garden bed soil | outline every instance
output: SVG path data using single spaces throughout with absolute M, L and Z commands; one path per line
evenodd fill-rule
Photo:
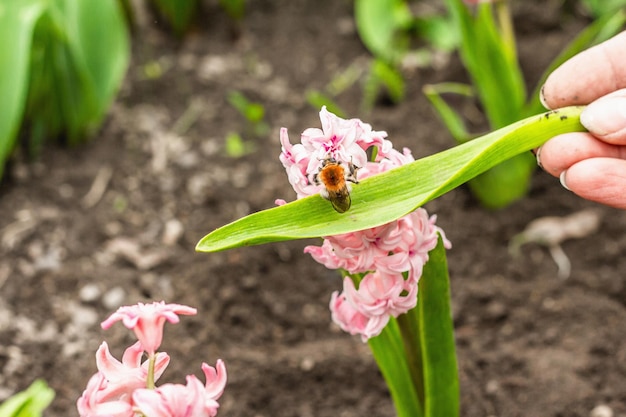
M 194 253 L 197 240 L 212 230 L 249 213 L 272 207 L 276 198 L 295 198 L 279 160 L 278 128 L 288 126 L 293 142 L 306 127 L 319 127 L 318 110 L 305 103 L 307 89 L 321 89 L 348 65 L 365 66 L 369 58 L 355 31 L 350 2 L 323 0 L 250 1 L 244 20 L 237 26 L 214 5 L 205 5 L 205 20 L 180 42 L 173 40 L 159 21 L 147 20 L 133 34 L 133 59 L 123 88 L 99 134 L 88 144 L 70 149 L 48 146 L 40 159 L 32 163 L 17 157 L 0 189 L 0 399 L 27 387 L 35 378 L 44 378 L 57 392 L 47 417 L 77 416 L 75 403 L 95 369 L 94 352 L 104 339 L 118 358 L 134 338 L 121 324 L 103 332 L 98 324 L 119 305 L 161 300 L 198 307 L 198 316 L 183 317 L 179 326 L 167 325 L 163 349 L 171 355 L 171 364 L 161 381 L 182 382 L 186 373 L 200 374 L 200 363 L 224 359 L 228 369 L 228 386 L 221 400 L 220 415 L 261 417 L 394 416 L 391 399 L 366 344 L 331 325 L 328 304 L 331 292 L 341 289 L 341 278 L 303 254 L 303 247 L 317 241 L 290 241 L 211 254 Z M 599 405 L 609 406 L 616 415 L 626 415 L 626 213 L 581 200 L 561 187 L 557 179 L 537 170 L 528 197 L 501 211 L 483 210 L 463 186 L 426 205 L 454 245 L 448 254 L 464 416 L 587 416 Z M 397 148 L 408 146 L 417 158 L 451 147 L 452 140 L 420 91 L 425 83 L 465 79 L 457 58 L 439 59 L 437 68 L 406 70 L 407 99 L 396 106 L 380 102 L 368 116 L 360 111 L 361 90 L 355 85 L 336 99 L 351 117 L 361 117 L 377 130 L 386 130 Z M 560 0 L 517 4 L 515 12 L 521 58 L 530 84 L 536 82 L 547 63 L 587 22 L 574 11 L 562 12 Z M 509 242 L 533 220 L 545 216 L 565 216 L 585 209 L 595 209 L 602 219 L 598 230 L 581 239 L 568 240 L 561 246 L 573 265 L 570 277 L 562 280 L 547 248 L 527 243 L 516 257 L 509 250 Z M 253 138 L 242 117 L 227 103 L 227 93 L 235 90 L 264 105 L 270 130 L 263 136 Z M 248 153 L 237 158 L 226 155 L 225 138 L 232 131 L 243 135 Z

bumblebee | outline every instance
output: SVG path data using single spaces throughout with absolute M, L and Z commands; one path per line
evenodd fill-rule
M 350 162 L 347 165 L 347 169 L 338 161 L 331 156 L 329 156 L 323 160 L 318 173 L 315 174 L 314 181 L 316 185 L 323 185 L 324 189 L 320 193 L 322 197 L 330 201 L 334 209 L 339 213 L 347 212 L 351 205 L 350 188 L 349 182 L 358 184 L 356 173 L 359 168 Z

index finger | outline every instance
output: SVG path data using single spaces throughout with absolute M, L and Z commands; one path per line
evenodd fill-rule
M 626 88 L 626 30 L 608 40 L 576 55 L 564 63 L 549 75 L 542 89 L 542 101 L 547 108 L 552 109 L 573 105 L 582 105 L 587 104 L 609 93 L 621 88 Z

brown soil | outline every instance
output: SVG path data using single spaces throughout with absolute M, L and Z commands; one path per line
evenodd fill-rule
M 230 377 L 220 411 L 221 416 L 394 416 L 391 400 L 366 345 L 332 326 L 327 306 L 331 292 L 340 288 L 340 277 L 301 253 L 307 242 L 294 241 L 209 254 L 194 253 L 194 245 L 205 233 L 246 214 L 273 206 L 275 198 L 294 198 L 279 160 L 278 127 L 288 126 L 293 140 L 307 127 L 319 126 L 318 112 L 303 99 L 308 88 L 323 88 L 338 72 L 352 64 L 365 65 L 368 57 L 354 30 L 350 2 L 302 0 L 253 1 L 240 28 L 240 38 L 233 40 L 233 24 L 213 5 L 202 27 L 177 44 L 153 22 L 134 33 L 134 60 L 121 93 L 99 135 L 88 145 L 72 149 L 48 148 L 38 163 L 15 162 L 0 191 L 0 398 L 4 398 L 43 376 L 58 394 L 47 416 L 77 415 L 74 404 L 95 368 L 94 353 L 101 341 L 106 339 L 117 357 L 133 338 L 120 324 L 105 333 L 98 324 L 119 305 L 159 299 L 198 307 L 199 314 L 167 327 L 164 347 L 173 360 L 162 380 L 183 382 L 186 373 L 200 374 L 200 362 L 225 359 Z M 626 414 L 626 289 L 625 285 L 626 217 L 623 212 L 584 201 L 561 188 L 557 180 L 538 170 L 529 197 L 498 213 L 483 210 L 462 187 L 427 205 L 454 244 L 449 259 L 461 381 L 463 416 L 587 416 L 599 404 L 607 404 L 618 415 Z M 359 117 L 386 132 L 397 147 L 409 146 L 417 158 L 451 147 L 452 141 L 421 93 L 423 83 L 462 79 L 464 73 L 455 58 L 437 70 L 422 69 L 407 73 L 408 97 L 399 106 L 378 105 L 370 116 L 359 113 L 360 91 L 357 85 L 340 96 L 338 102 L 353 117 Z M 516 9 L 521 55 L 531 83 L 537 80 L 541 70 L 585 22 L 581 16 L 561 14 L 560 1 L 538 2 Z M 508 252 L 509 240 L 537 217 L 570 214 L 592 206 L 602 214 L 601 229 L 585 238 L 565 242 L 563 248 L 573 264 L 570 278 L 562 280 L 547 249 L 530 243 L 515 257 Z M 230 90 L 238 90 L 265 106 L 271 132 L 259 139 L 248 135 L 243 118 L 225 101 Z M 225 156 L 224 139 L 229 132 L 240 132 L 255 149 L 239 159 Z M 106 184 L 101 198 L 85 198 L 97 176 Z M 146 77 L 145 68 L 157 64 L 164 73 L 159 78 Z

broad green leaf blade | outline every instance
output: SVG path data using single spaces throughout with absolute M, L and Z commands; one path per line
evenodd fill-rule
M 0 52 L 0 104 L 0 178 L 2 175 L 4 164 L 14 147 L 16 138 L 23 115 L 28 89 L 30 51 L 34 28 L 41 15 L 45 12 L 46 2 L 34 0 L 11 0 L 0 3 L 0 41 L 4 46 Z
M 220 228 L 201 239 L 196 247 L 196 251 L 209 252 L 219 251 L 241 246 L 296 239 L 335 235 L 376 227 L 402 217 L 431 200 L 461 185 L 492 167 L 517 155 L 539 146 L 557 134 L 584 130 L 578 119 L 583 107 L 569 107 L 533 116 L 466 143 L 376 176 L 365 179 L 353 187 L 351 209 L 342 215 L 334 211 L 330 203 L 318 195 L 307 197 L 288 204 L 252 214 Z
M 52 46 L 58 51 L 53 57 L 52 68 L 65 68 L 55 74 L 58 80 L 55 84 L 54 97 L 58 98 L 64 121 L 64 129 L 70 143 L 78 143 L 91 134 L 100 124 L 120 86 L 129 62 L 130 48 L 127 29 L 120 2 L 78 2 L 71 0 L 57 0 L 55 3 L 59 10 L 55 15 L 58 25 L 64 32 L 62 36 L 57 36 Z
M 0 417 L 39 417 L 54 398 L 55 394 L 53 390 L 49 388 L 45 381 L 41 380 L 35 380 L 27 390 L 17 393 L 0 404 Z
M 454 333 L 450 300 L 449 278 L 445 251 L 441 237 L 436 248 L 429 253 L 429 261 L 425 264 L 419 284 L 417 312 L 419 322 L 418 326 L 423 368 L 425 417 L 453 417 L 459 415 L 459 385 Z
M 396 411 L 398 417 L 423 417 L 423 409 L 420 404 L 418 397 L 414 388 L 410 371 L 398 326 L 396 320 L 392 318 L 388 324 L 378 336 L 369 340 L 368 343 L 379 368 L 389 388 Z

